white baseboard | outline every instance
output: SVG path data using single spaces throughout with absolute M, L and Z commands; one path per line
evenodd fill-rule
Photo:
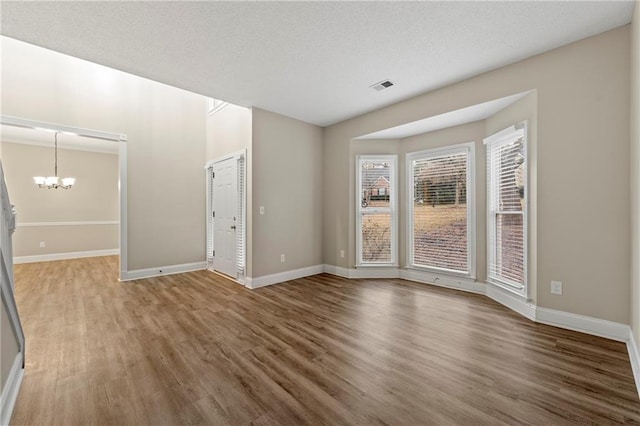
M 640 355 L 636 341 L 633 334 L 631 327 L 627 327 L 628 329 L 628 338 L 626 343 L 629 356 L 632 368 L 634 378 L 636 386 L 639 395 L 640 397 Z
M 485 294 L 485 284 L 476 281 L 472 279 L 461 277 L 448 276 L 420 270 L 410 269 L 403 269 L 399 271 L 400 273 L 400 278 L 411 281 L 460 290 L 480 294 Z
M 75 252 L 56 253 L 50 254 L 27 256 L 13 257 L 14 264 L 30 263 L 50 261 L 74 259 L 81 258 L 105 256 L 115 255 L 119 255 L 119 249 L 107 249 L 103 250 L 98 250 Z
M 411 269 L 389 268 L 380 268 L 370 267 L 355 269 L 345 268 L 326 264 L 324 267 L 324 272 L 329 274 L 352 279 L 356 278 L 367 279 L 388 279 L 399 278 L 411 281 L 450 288 L 481 294 L 485 294 L 485 284 L 467 278 L 446 276 L 429 272 Z
M 486 296 L 492 299 L 506 307 L 520 314 L 533 321 L 536 321 L 536 305 L 529 302 L 524 298 L 501 288 L 491 283 L 486 283 Z
M 206 269 L 206 261 L 198 262 L 185 264 L 162 266 L 151 268 L 128 271 L 121 271 L 120 281 L 127 281 L 153 277 L 194 271 Z
M 24 373 L 22 353 L 18 353 L 13 364 L 0 397 L 0 425 L 9 425 L 11 417 L 23 379 Z
M 313 266 L 272 274 L 258 277 L 245 277 L 245 284 L 247 288 L 254 289 L 287 281 L 317 274 L 324 272 L 324 265 L 315 265 Z
M 354 279 L 387 279 L 400 278 L 400 272 L 398 268 L 394 267 L 375 267 L 351 268 L 346 268 L 325 264 L 323 267 L 323 272 L 345 278 Z
M 325 264 L 323 269 L 325 273 L 338 276 L 345 278 L 350 278 L 350 269 L 336 266 L 332 265 Z
M 559 327 L 622 342 L 627 342 L 629 338 L 629 325 L 600 319 L 562 311 L 539 307 L 536 308 L 536 322 Z
M 385 268 L 383 267 L 365 267 L 367 268 L 349 269 L 349 278 L 356 279 L 378 279 L 376 278 L 389 279 L 400 278 L 400 272 L 398 268 L 392 267 Z

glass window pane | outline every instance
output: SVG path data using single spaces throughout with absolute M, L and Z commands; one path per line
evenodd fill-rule
M 526 221 L 525 214 L 526 163 L 525 159 L 526 147 L 526 140 L 523 136 L 523 131 L 514 131 L 513 135 L 504 137 L 496 142 L 491 142 L 487 145 L 488 179 L 488 185 L 489 201 L 488 206 L 489 223 L 488 236 L 490 243 L 490 249 L 488 255 L 488 273 L 489 279 L 516 288 L 526 294 L 525 254 L 526 240 L 525 227 Z
M 497 209 L 501 211 L 522 211 L 524 206 L 524 186 L 525 170 L 526 166 L 524 156 L 524 140 L 520 139 L 512 143 L 496 148 L 493 160 L 497 190 Z
M 390 190 L 392 182 L 390 160 L 364 160 L 360 162 L 361 182 L 361 204 L 363 208 L 390 207 Z
M 381 263 L 389 263 L 392 261 L 391 252 L 391 243 L 392 239 L 391 230 L 391 213 L 375 213 L 373 214 L 363 214 L 361 223 L 362 229 L 362 262 Z
M 443 268 L 464 272 L 468 272 L 467 193 L 467 181 L 468 153 L 465 151 L 437 157 L 432 157 L 413 161 L 413 228 L 413 254 L 412 265 Z
M 524 256 L 523 214 L 496 214 L 496 262 L 493 273 L 497 276 L 519 283 L 524 283 Z

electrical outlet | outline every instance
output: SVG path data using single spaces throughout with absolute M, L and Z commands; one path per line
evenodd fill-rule
M 551 281 L 551 294 L 562 295 L 562 282 L 558 281 Z
M 340 250 L 340 257 L 343 258 L 345 257 L 345 253 L 344 250 Z
M 284 263 L 285 261 L 285 254 L 281 254 L 280 259 L 281 263 Z
M 261 206 L 260 205 L 259 210 L 260 215 L 264 215 L 265 214 L 265 210 L 264 206 Z
M 40 248 L 45 248 L 46 246 L 45 242 L 40 242 L 39 245 Z

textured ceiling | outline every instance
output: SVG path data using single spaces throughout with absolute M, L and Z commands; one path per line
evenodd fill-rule
M 527 1 L 493 2 L 95 2 L 52 2 L 2 1 L 0 32 L 4 35 L 208 96 L 245 106 L 255 106 L 324 126 L 361 114 L 630 22 L 634 2 L 630 1 L 549 2 Z M 379 93 L 368 87 L 384 79 L 391 79 L 396 85 Z

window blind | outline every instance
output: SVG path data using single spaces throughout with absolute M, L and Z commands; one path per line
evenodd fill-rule
M 510 128 L 487 140 L 488 220 L 488 279 L 526 293 L 526 217 L 525 213 L 526 199 L 526 145 L 524 129 Z
M 396 173 L 395 169 L 397 158 L 393 156 L 359 156 L 357 162 L 358 173 L 357 180 L 358 242 L 358 265 L 370 264 L 375 265 L 396 264 L 396 237 L 395 233 L 396 213 L 395 205 L 396 199 Z
M 207 220 L 206 225 L 207 229 L 206 244 L 206 252 L 207 268 L 213 268 L 214 234 L 213 220 L 214 202 L 213 192 L 214 188 L 213 181 L 213 166 L 211 166 L 206 169 L 206 175 L 207 183 L 206 181 L 207 193 Z
M 412 266 L 444 269 L 458 272 L 469 273 L 470 267 L 469 236 L 469 217 L 468 188 L 470 184 L 470 149 L 467 145 L 446 150 L 438 149 L 414 154 L 409 157 L 409 164 L 411 176 L 411 186 L 409 190 L 413 197 L 410 201 L 411 223 L 410 237 L 411 241 L 411 255 L 410 262 Z
M 237 169 L 238 173 L 238 188 L 237 211 L 238 219 L 236 222 L 236 260 L 238 273 L 243 275 L 245 267 L 245 231 L 246 227 L 245 218 L 245 190 L 246 192 L 245 183 L 245 159 L 243 155 L 238 158 L 238 165 Z

